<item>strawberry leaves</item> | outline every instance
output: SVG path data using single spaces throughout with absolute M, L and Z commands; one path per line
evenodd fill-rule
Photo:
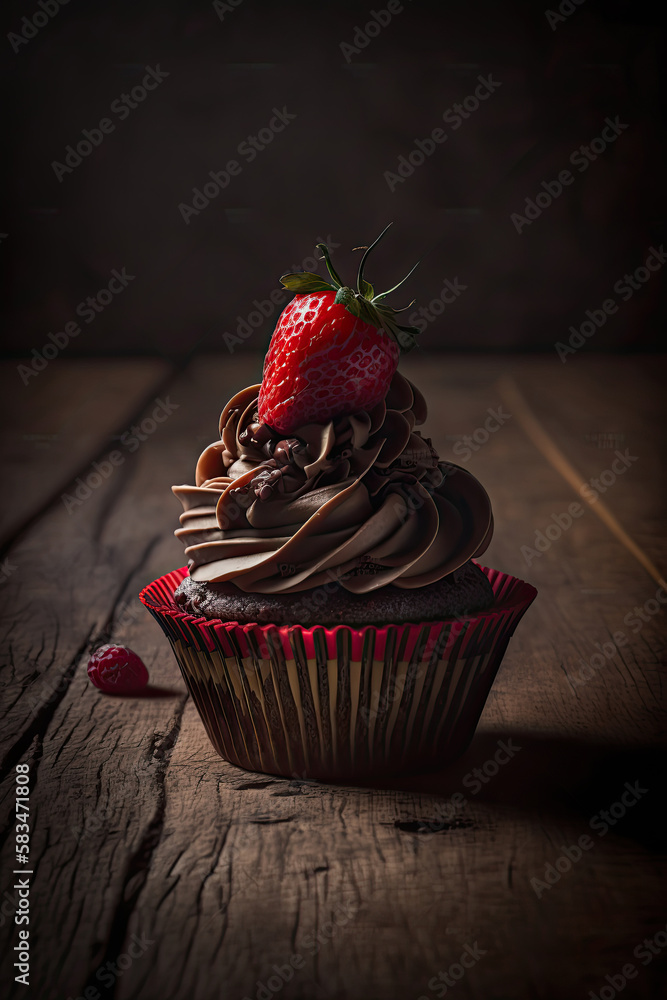
M 289 290 L 301 294 L 325 291 L 336 291 L 335 302 L 342 303 L 351 314 L 376 328 L 381 329 L 398 344 L 402 352 L 407 352 L 416 346 L 415 336 L 420 332 L 418 328 L 399 324 L 396 319 L 398 313 L 407 310 L 413 303 L 401 310 L 397 310 L 384 302 L 388 295 L 397 290 L 412 274 L 420 262 L 419 260 L 401 281 L 388 291 L 376 295 L 372 284 L 364 278 L 364 270 L 367 259 L 371 251 L 383 237 L 392 224 L 390 223 L 370 246 L 356 248 L 364 251 L 358 270 L 356 291 L 344 284 L 332 265 L 328 248 L 324 243 L 317 244 L 316 249 L 322 253 L 331 282 L 312 272 L 299 272 L 287 273 L 280 278 L 282 285 Z
M 326 291 L 335 290 L 332 284 L 324 280 L 321 276 L 311 272 L 293 272 L 281 276 L 280 281 L 284 287 L 291 291 L 303 294 L 321 291 Z

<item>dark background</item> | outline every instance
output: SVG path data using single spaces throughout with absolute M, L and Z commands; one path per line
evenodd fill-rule
M 4 5 L 3 49 L 8 179 L 2 217 L 6 351 L 24 357 L 76 317 L 76 305 L 108 284 L 111 270 L 125 267 L 135 280 L 64 349 L 65 356 L 158 353 L 178 362 L 198 347 L 227 352 L 224 337 L 278 286 L 278 275 L 311 255 L 315 240 L 332 237 L 338 269 L 351 278 L 357 263 L 351 248 L 371 241 L 388 222 L 395 223 L 367 272 L 378 288 L 389 287 L 426 251 L 426 260 L 394 302 L 403 306 L 415 295 L 424 306 L 455 278 L 467 288 L 421 336 L 427 349 L 555 350 L 553 346 L 612 295 L 616 279 L 642 265 L 651 248 L 666 240 L 664 90 L 665 36 L 659 28 L 660 4 L 586 0 L 552 31 L 542 3 L 404 3 L 404 10 L 347 64 L 341 49 L 384 3 L 244 1 L 220 18 L 211 2 L 88 2 L 71 0 L 15 54 L 6 35 L 41 8 L 33 1 Z M 664 316 L 663 273 L 655 274 L 585 345 L 584 350 L 656 350 Z M 618 117 L 630 127 L 531 225 L 518 234 L 509 217 L 566 167 L 571 151 L 599 136 L 606 116 Z M 178 208 L 232 157 L 244 168 L 209 206 L 186 225 Z M 51 165 L 106 115 L 116 129 L 60 183 Z M 439 126 L 449 138 L 392 194 L 383 175 Z M 442 112 L 474 91 L 478 76 L 491 74 L 502 85 L 455 132 L 442 123 Z M 109 112 L 111 103 L 157 65 L 170 75 L 123 122 Z M 298 116 L 251 164 L 237 154 L 238 144 L 267 125 L 276 106 Z M 235 350 L 266 348 L 277 311 Z

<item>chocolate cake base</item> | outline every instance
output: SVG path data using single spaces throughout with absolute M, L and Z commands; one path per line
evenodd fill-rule
M 334 582 L 315 588 L 291 594 L 260 594 L 243 592 L 232 583 L 199 583 L 186 576 L 174 593 L 174 599 L 182 610 L 194 615 L 230 622 L 284 625 L 298 624 L 304 626 L 344 624 L 354 626 L 395 624 L 414 622 L 436 621 L 486 610 L 493 604 L 494 596 L 488 577 L 473 563 L 469 562 L 438 582 L 410 591 L 390 585 L 365 594 L 353 594 Z

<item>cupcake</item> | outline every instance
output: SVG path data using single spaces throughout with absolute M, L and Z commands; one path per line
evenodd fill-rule
M 152 583 L 140 596 L 166 633 L 213 745 L 225 759 L 250 770 L 303 778 L 353 780 L 418 768 L 440 767 L 462 753 L 470 741 L 511 634 L 537 592 L 526 583 L 475 563 L 490 543 L 494 525 L 489 497 L 474 475 L 441 459 L 421 429 L 427 422 L 427 406 L 418 388 L 396 370 L 400 353 L 411 348 L 418 330 L 398 324 L 397 314 L 363 277 L 369 247 L 361 259 L 356 290 L 344 285 L 333 268 L 325 244 L 319 245 L 332 281 L 307 273 L 283 275 L 282 284 L 297 294 L 279 317 L 265 360 L 262 383 L 242 389 L 223 407 L 217 440 L 200 455 L 193 484 L 172 487 L 183 508 L 176 536 L 183 542 L 188 565 Z

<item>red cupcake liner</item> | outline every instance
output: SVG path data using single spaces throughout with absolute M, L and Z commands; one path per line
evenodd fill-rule
M 496 598 L 490 610 L 455 619 L 384 626 L 280 626 L 236 623 L 193 616 L 177 607 L 172 594 L 187 574 L 187 568 L 178 569 L 152 582 L 139 596 L 166 634 L 213 746 L 222 757 L 248 770 L 293 777 L 326 780 L 352 780 L 409 770 L 440 767 L 459 756 L 469 745 L 511 635 L 538 592 L 530 584 L 496 570 L 480 567 L 491 583 Z

